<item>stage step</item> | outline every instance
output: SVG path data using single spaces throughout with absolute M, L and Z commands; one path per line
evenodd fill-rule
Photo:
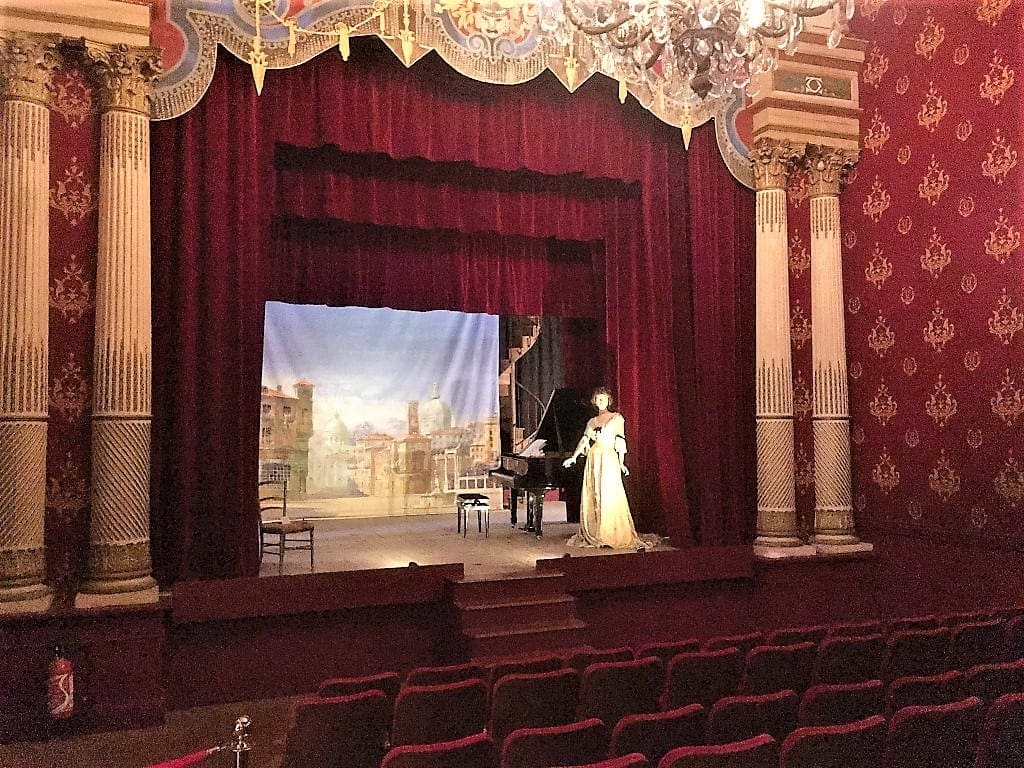
M 554 573 L 487 581 L 451 582 L 450 599 L 458 617 L 462 643 L 468 659 L 483 661 L 521 657 L 532 654 L 555 652 L 587 643 L 587 625 L 578 618 L 575 598 L 566 591 L 567 582 L 562 574 Z
M 562 573 L 551 573 L 526 576 L 509 577 L 505 579 L 452 582 L 452 597 L 457 606 L 486 606 L 533 599 L 566 596 L 565 586 L 566 580 Z
M 459 612 L 463 631 L 501 631 L 510 626 L 518 626 L 556 624 L 564 620 L 566 616 L 575 616 L 575 599 L 570 595 L 526 599 L 521 601 L 511 601 L 489 605 L 463 605 L 456 601 L 456 607 Z

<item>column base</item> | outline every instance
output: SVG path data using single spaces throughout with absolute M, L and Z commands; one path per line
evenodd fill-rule
M 845 546 L 858 544 L 860 541 L 856 534 L 848 532 L 836 532 L 832 533 L 816 532 L 811 537 L 811 543 L 816 545 L 831 546 Z
M 29 585 L 31 586 L 5 589 L 0 589 L 0 615 L 6 615 L 22 613 L 34 613 L 45 612 L 51 607 L 53 596 L 49 588 L 45 585 Z
M 753 544 L 755 548 L 798 548 L 804 546 L 803 540 L 795 534 L 777 533 L 770 534 L 758 534 L 755 538 Z
M 855 541 L 850 543 L 815 542 L 815 547 L 820 555 L 842 555 L 864 553 L 869 553 L 874 551 L 874 544 L 867 542 L 861 542 L 854 537 Z
M 754 557 L 760 560 L 775 561 L 813 558 L 817 553 L 816 547 L 809 545 L 805 545 L 801 542 L 797 545 L 761 545 L 755 541 L 754 550 Z
M 108 581 L 86 581 L 80 587 L 75 599 L 75 608 L 89 608 L 118 605 L 132 605 L 158 602 L 159 597 L 158 586 L 153 578 L 149 576 L 130 580 Z

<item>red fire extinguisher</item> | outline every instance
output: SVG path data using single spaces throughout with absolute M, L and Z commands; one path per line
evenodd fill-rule
M 47 690 L 47 700 L 48 710 L 51 717 L 62 720 L 70 718 L 73 714 L 74 708 L 74 668 L 70 659 L 65 656 L 60 647 L 56 647 L 55 655 L 49 666 L 49 672 Z

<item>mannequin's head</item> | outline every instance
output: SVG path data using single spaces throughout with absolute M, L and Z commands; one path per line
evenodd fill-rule
M 600 410 L 610 410 L 614 401 L 610 389 L 602 386 L 595 389 L 592 394 L 590 403 Z

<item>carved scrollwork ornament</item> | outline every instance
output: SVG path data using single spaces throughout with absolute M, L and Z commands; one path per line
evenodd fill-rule
M 753 171 L 756 190 L 785 189 L 787 185 L 787 179 L 794 162 L 803 154 L 803 148 L 786 140 L 758 139 L 749 155 Z
M 49 100 L 49 85 L 52 72 L 60 66 L 60 58 L 57 52 L 58 35 L 19 34 L 11 36 L 0 35 L 0 102 L 12 100 L 33 102 L 47 107 Z
M 859 160 L 859 151 L 840 149 L 823 145 L 808 145 L 805 155 L 805 165 L 808 175 L 811 197 L 839 194 L 846 183 L 853 168 Z
M 135 112 L 149 117 L 151 111 L 150 99 L 153 87 L 161 72 L 161 53 L 159 48 L 129 46 L 124 44 L 106 45 L 84 42 L 82 46 L 82 53 L 91 66 L 91 74 L 97 84 L 100 107 L 103 112 L 115 110 Z

